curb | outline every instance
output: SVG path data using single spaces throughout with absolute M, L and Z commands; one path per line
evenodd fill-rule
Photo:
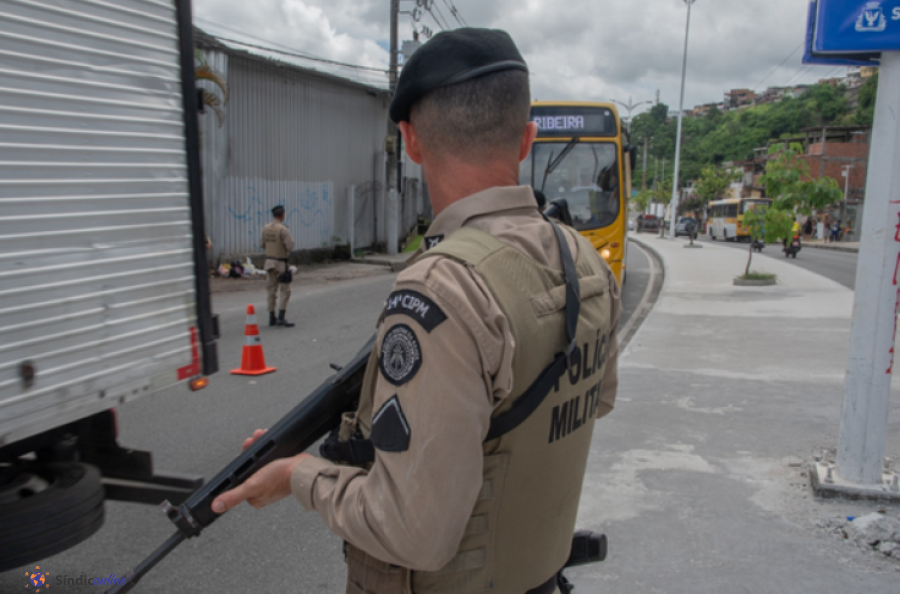
M 665 281 L 665 266 L 661 255 L 653 248 L 641 241 L 628 237 L 627 240 L 631 241 L 641 249 L 646 251 L 648 258 L 655 260 L 659 270 L 650 280 L 646 288 L 640 304 L 633 313 L 628 323 L 617 330 L 620 351 L 624 350 L 643 325 L 647 318 L 653 310 L 661 294 Z
M 815 249 L 828 250 L 847 253 L 858 253 L 860 248 L 828 244 L 811 243 L 807 242 L 802 244 L 802 247 L 806 248 L 807 247 Z
M 392 272 L 399 272 L 405 270 L 407 266 L 407 261 L 401 261 L 401 262 L 375 258 L 375 259 L 352 258 L 350 262 L 372 265 L 389 267 Z

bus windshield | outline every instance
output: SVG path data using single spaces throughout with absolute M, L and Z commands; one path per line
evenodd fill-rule
M 548 201 L 561 197 L 566 199 L 576 230 L 583 230 L 607 227 L 616 221 L 620 211 L 620 185 L 616 145 L 611 143 L 596 143 L 580 142 L 574 145 L 566 142 L 540 142 L 533 145 L 531 156 L 523 163 L 521 181 L 543 191 Z M 547 174 L 548 166 L 556 161 L 555 167 Z M 567 153 L 562 159 L 558 159 L 568 147 Z

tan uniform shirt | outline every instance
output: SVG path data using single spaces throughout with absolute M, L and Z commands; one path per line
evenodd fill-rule
M 378 331 L 377 348 L 381 349 L 385 335 L 398 325 L 406 325 L 414 333 L 420 348 L 419 366 L 411 380 L 396 386 L 379 369 L 374 400 L 374 412 L 396 395 L 409 428 L 409 447 L 404 451 L 377 451 L 371 470 L 335 465 L 321 458 L 301 463 L 292 474 L 292 492 L 305 508 L 319 512 L 333 532 L 379 560 L 416 570 L 435 571 L 444 566 L 455 554 L 482 485 L 483 463 L 482 443 L 487 434 L 493 411 L 509 397 L 513 384 L 512 363 L 515 346 L 508 321 L 482 280 L 465 266 L 447 258 L 429 258 L 413 264 L 399 275 L 394 290 L 411 290 L 425 296 L 440 308 L 447 318 L 429 331 L 410 315 L 387 315 Z M 552 228 L 540 215 L 529 187 L 492 188 L 452 204 L 437 216 L 425 237 L 432 242 L 464 226 L 485 231 L 543 264 L 561 269 L 558 244 Z M 612 341 L 603 389 L 614 393 L 617 387 L 617 342 Z M 617 326 L 619 311 L 618 287 L 610 270 L 610 285 L 613 289 L 612 328 Z M 569 238 L 570 248 L 577 258 L 577 245 Z M 610 409 L 601 407 L 598 416 L 606 415 Z
M 280 260 L 288 257 L 294 248 L 294 241 L 288 228 L 279 221 L 273 221 L 265 225 L 260 240 L 259 247 L 264 250 L 267 257 L 263 265 L 264 270 L 275 270 L 279 273 L 284 273 L 286 264 Z

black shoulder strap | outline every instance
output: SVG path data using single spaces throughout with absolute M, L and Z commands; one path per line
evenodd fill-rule
M 576 332 L 580 309 L 580 286 L 574 259 L 566 241 L 564 232 L 554 221 L 548 218 L 548 222 L 553 226 L 559 244 L 566 290 L 566 331 L 569 344 L 566 352 L 558 354 L 552 363 L 540 375 L 535 381 L 516 401 L 511 409 L 493 418 L 485 441 L 491 441 L 513 430 L 526 420 L 540 405 L 555 385 L 557 380 L 571 364 L 571 360 L 576 348 Z

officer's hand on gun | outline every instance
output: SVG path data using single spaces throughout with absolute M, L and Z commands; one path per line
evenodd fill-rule
M 256 508 L 260 509 L 283 499 L 291 494 L 290 478 L 294 469 L 306 459 L 314 457 L 305 453 L 301 453 L 295 456 L 276 460 L 265 466 L 237 487 L 218 496 L 212 504 L 212 510 L 216 513 L 221 514 L 235 507 L 244 501 Z M 246 439 L 242 446 L 242 450 L 246 450 L 268 430 L 256 429 L 252 437 Z

